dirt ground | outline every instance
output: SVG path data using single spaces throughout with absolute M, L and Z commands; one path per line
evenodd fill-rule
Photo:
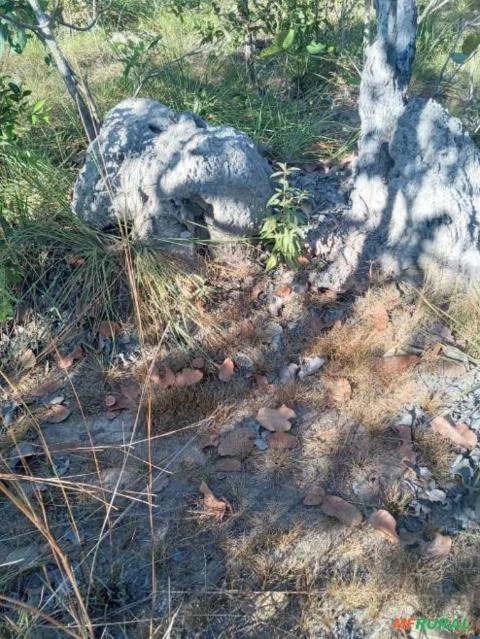
M 117 334 L 108 366 L 100 353 L 83 353 L 65 370 L 53 362 L 47 374 L 39 366 L 22 377 L 15 416 L 4 432 L 0 530 L 3 596 L 25 603 L 34 637 L 64 637 L 66 631 L 52 627 L 52 617 L 81 637 L 82 600 L 97 637 L 285 637 L 346 638 L 408 636 L 392 627 L 395 618 L 413 616 L 478 617 L 478 523 L 470 515 L 477 480 L 460 482 L 451 465 L 467 460 L 476 478 L 475 445 L 461 446 L 432 429 L 432 419 L 444 414 L 476 384 L 476 368 L 465 355 L 463 362 L 444 356 L 462 350 L 454 334 L 432 316 L 406 286 L 373 284 L 338 295 L 306 287 L 309 264 L 296 273 L 279 270 L 274 276 L 211 267 L 213 296 L 204 310 L 211 320 L 198 353 L 160 357 L 154 345 L 138 349 L 132 332 Z M 6 604 L 2 614 L 18 627 L 18 610 Z M 178 377 L 186 371 L 202 371 L 185 386 Z M 387 512 L 394 522 L 374 523 Z M 5 391 L 4 407 L 15 395 Z M 453 636 L 429 631 L 426 637 Z M 16 457 L 13 438 L 22 443 Z

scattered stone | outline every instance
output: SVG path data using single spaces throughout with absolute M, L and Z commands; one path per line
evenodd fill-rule
M 205 367 L 205 361 L 203 357 L 199 356 L 197 357 L 195 357 L 192 362 L 192 368 L 199 369 L 201 369 Z
M 393 543 L 400 543 L 400 538 L 396 531 L 396 520 L 389 512 L 383 509 L 375 511 L 369 519 L 369 522 L 374 529 Z
M 160 241 L 179 236 L 187 230 L 191 236 L 199 231 L 199 223 L 207 226 L 209 239 L 225 239 L 229 237 L 251 235 L 257 233 L 266 213 L 266 204 L 271 194 L 270 167 L 248 136 L 227 126 L 211 127 L 196 115 L 185 112 L 176 114 L 161 103 L 146 99 L 130 98 L 120 103 L 107 114 L 99 134 L 87 151 L 85 165 L 79 175 L 73 190 L 72 205 L 75 214 L 96 228 L 116 227 L 119 219 L 131 221 L 133 235 L 141 241 Z M 175 245 L 167 241 L 161 244 L 173 251 Z
M 226 458 L 216 460 L 214 467 L 217 472 L 227 472 L 225 473 L 234 472 L 242 472 L 242 466 L 241 461 L 232 457 L 224 457 Z
M 260 408 L 255 419 L 266 429 L 272 432 L 282 432 L 289 431 L 291 428 L 290 420 L 296 418 L 296 413 L 291 409 L 284 405 L 277 409 L 265 408 Z
M 438 374 L 444 377 L 451 379 L 457 379 L 464 376 L 467 372 L 467 369 L 464 363 L 457 362 L 453 361 L 441 360 L 438 366 Z
M 443 490 L 436 488 L 432 488 L 434 489 L 426 490 L 420 494 L 419 498 L 427 500 L 433 502 L 445 502 L 447 495 Z
M 14 401 L 8 402 L 2 405 L 0 408 L 1 425 L 5 428 L 8 428 L 13 421 L 18 408 L 20 407 L 18 403 Z
M 137 475 L 134 470 L 121 466 L 104 469 L 100 474 L 100 482 L 101 486 L 108 490 L 115 491 L 113 490 L 122 491 L 134 485 L 137 479 Z
M 260 375 L 256 374 L 255 376 L 255 380 L 260 390 L 261 390 L 267 393 L 271 393 L 275 391 L 275 385 L 269 382 L 267 377 L 263 375 Z
M 308 488 L 306 492 L 303 500 L 303 504 L 307 506 L 315 506 L 320 505 L 323 501 L 325 497 L 325 491 L 321 485 L 317 484 L 313 484 Z
M 449 536 L 445 536 L 439 533 L 437 533 L 432 541 L 422 543 L 420 552 L 423 556 L 431 558 L 442 557 L 449 555 L 451 550 L 452 544 L 452 540 Z
M 235 364 L 239 369 L 243 373 L 247 373 L 253 371 L 254 367 L 254 363 L 251 357 L 241 352 L 235 354 L 234 360 Z
M 257 334 L 263 343 L 271 343 L 274 338 L 282 335 L 283 329 L 281 325 L 275 322 L 268 322 L 267 325 L 256 331 Z
M 275 290 L 275 295 L 281 297 L 285 297 L 289 296 L 292 292 L 292 290 L 291 286 L 284 284 L 286 285 L 282 285 Z
M 219 455 L 224 456 L 237 456 L 244 458 L 248 456 L 253 449 L 255 436 L 251 429 L 247 427 L 240 427 L 222 436 L 217 450 Z
M 299 379 L 304 379 L 305 377 L 313 375 L 325 364 L 326 360 L 325 358 L 318 356 L 312 356 L 307 358 L 300 368 L 298 375 Z
M 267 434 L 267 444 L 269 449 L 282 450 L 291 449 L 295 448 L 298 444 L 298 438 L 288 433 L 284 432 L 275 432 Z
M 24 441 L 17 444 L 14 449 L 13 448 L 10 455 L 7 459 L 7 463 L 10 468 L 13 472 L 18 463 L 23 463 L 27 459 L 37 454 L 36 450 L 33 445 L 29 442 Z
M 48 423 L 55 424 L 63 422 L 70 416 L 71 412 L 66 406 L 57 404 L 56 405 L 50 406 L 46 408 L 40 409 L 35 413 L 35 417 L 36 417 L 42 422 Z
M 387 310 L 383 307 L 379 307 L 374 310 L 373 314 L 371 319 L 374 330 L 381 332 L 386 330 L 389 324 L 389 316 Z
M 342 523 L 350 527 L 354 527 L 358 526 L 362 523 L 363 517 L 361 513 L 357 508 L 340 497 L 331 495 L 327 495 L 323 500 L 321 504 L 321 510 L 327 515 L 336 518 Z
M 52 458 L 52 462 L 56 476 L 64 476 L 67 472 L 70 466 L 70 457 L 67 455 L 54 455 Z
M 280 369 L 278 377 L 279 384 L 289 384 L 294 382 L 296 378 L 298 372 L 300 368 L 296 363 L 290 363 Z
M 398 355 L 382 358 L 379 361 L 379 369 L 385 374 L 399 374 L 406 371 L 412 366 L 420 361 L 420 359 L 417 355 L 406 354 L 402 355 Z
M 470 449 L 475 448 L 477 444 L 477 435 L 464 424 L 453 425 L 444 416 L 438 416 L 432 420 L 431 425 L 432 430 L 444 437 L 449 439 L 454 443 L 462 447 Z
M 175 374 L 175 385 L 179 387 L 184 387 L 191 386 L 196 384 L 202 380 L 204 375 L 202 371 L 198 369 L 185 368 Z
M 177 469 L 184 464 L 190 466 L 203 466 L 207 463 L 207 458 L 205 454 L 194 444 L 190 443 L 182 449 L 178 456 L 175 459 L 172 465 L 173 469 Z
M 261 437 L 257 437 L 254 441 L 255 446 L 258 450 L 263 451 L 267 450 L 268 449 L 268 445 L 266 440 Z
M 36 363 L 36 357 L 31 349 L 27 349 L 20 353 L 18 357 L 18 361 L 19 367 L 21 371 L 26 371 L 31 369 L 35 367 Z
M 218 377 L 220 381 L 225 382 L 229 382 L 232 378 L 234 374 L 234 361 L 230 358 L 226 358 L 222 364 L 220 365 L 219 370 Z
M 15 570 L 16 573 L 21 573 L 32 569 L 45 563 L 46 559 L 46 555 L 43 546 L 32 544 L 31 545 L 23 546 L 12 551 L 2 560 L 0 560 L 0 564 L 2 565 L 2 570 Z

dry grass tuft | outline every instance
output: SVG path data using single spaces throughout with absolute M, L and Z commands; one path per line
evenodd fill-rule
M 432 271 L 427 274 L 425 283 L 420 296 L 429 312 L 433 312 L 460 338 L 464 341 L 469 354 L 475 357 L 480 357 L 480 290 L 477 284 L 465 290 L 465 282 L 460 279 L 453 280 L 448 290 L 439 274 Z
M 405 347 L 409 344 L 424 319 L 424 312 L 415 305 L 404 305 L 395 286 L 391 285 L 378 289 L 371 289 L 354 305 L 352 317 L 343 324 L 335 327 L 312 344 L 311 351 L 329 358 L 329 365 L 324 369 L 327 376 L 334 379 L 347 378 L 352 387 L 352 397 L 345 404 L 345 408 L 350 415 L 369 428 L 380 428 L 407 403 L 424 401 L 424 394 L 410 371 L 399 373 L 390 373 L 382 370 L 381 364 L 384 354 L 392 349 Z M 375 328 L 377 313 L 388 311 L 389 321 L 384 331 Z

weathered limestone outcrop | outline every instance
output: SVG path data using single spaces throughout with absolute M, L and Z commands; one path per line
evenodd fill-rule
M 385 273 L 418 279 L 433 272 L 445 288 L 455 283 L 465 287 L 480 279 L 480 153 L 459 120 L 451 115 L 437 102 L 407 95 L 415 52 L 416 30 L 416 0 L 389 1 L 377 0 L 377 37 L 367 50 L 360 90 L 359 107 L 361 130 L 350 210 L 342 218 L 344 248 L 332 255 L 332 265 L 317 277 L 317 285 L 341 288 L 345 282 L 370 264 L 377 263 Z
M 118 227 L 119 220 L 127 223 L 134 237 L 145 242 L 160 242 L 164 247 L 175 246 L 170 242 L 191 237 L 228 238 L 253 235 L 257 232 L 265 215 L 266 203 L 271 194 L 270 167 L 248 136 L 229 127 L 212 127 L 192 113 L 175 113 L 160 103 L 144 99 L 129 99 L 119 104 L 108 113 L 98 136 L 88 149 L 85 164 L 75 184 L 72 201 L 73 210 L 80 218 L 99 229 Z

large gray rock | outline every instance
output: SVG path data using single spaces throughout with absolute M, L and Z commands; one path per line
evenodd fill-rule
M 85 162 L 74 187 L 72 203 L 74 212 L 89 224 L 101 229 L 118 227 L 119 220 L 127 222 L 135 238 L 147 242 L 167 240 L 193 236 L 220 239 L 236 236 L 251 236 L 257 232 L 265 215 L 267 202 L 271 192 L 269 164 L 261 156 L 248 136 L 229 127 L 211 127 L 194 114 L 173 112 L 160 103 L 151 100 L 131 98 L 120 103 L 108 113 L 97 139 L 89 146 Z
M 415 51 L 416 29 L 416 0 L 404 0 L 394 3 L 389 0 L 377 0 L 377 38 L 367 49 L 360 90 L 359 103 L 361 130 L 351 209 L 341 219 L 342 236 L 333 243 L 329 268 L 315 277 L 315 285 L 341 289 L 347 280 L 376 262 L 386 274 L 420 280 L 426 275 L 437 280 L 439 288 L 449 288 L 453 285 L 465 288 L 480 279 L 480 153 L 459 120 L 451 115 L 437 102 L 407 95 Z M 317 253 L 327 244 L 320 228 L 316 242 Z

